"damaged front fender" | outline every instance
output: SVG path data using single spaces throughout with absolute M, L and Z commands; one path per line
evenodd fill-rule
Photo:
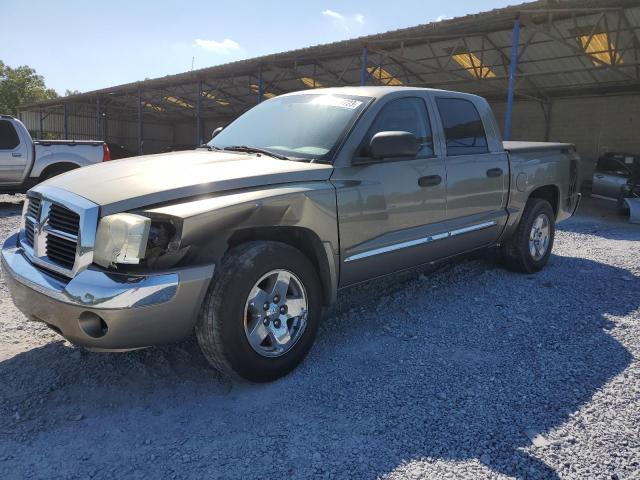
M 180 249 L 189 251 L 182 261 L 189 264 L 219 263 L 228 249 L 244 241 L 263 240 L 275 240 L 291 244 L 305 253 L 315 265 L 325 288 L 327 304 L 334 300 L 337 287 L 339 260 L 339 249 L 335 189 L 330 182 L 323 181 L 284 185 L 277 185 L 222 194 L 217 196 L 186 201 L 144 211 L 149 215 L 159 217 L 168 216 L 178 220 L 181 225 Z

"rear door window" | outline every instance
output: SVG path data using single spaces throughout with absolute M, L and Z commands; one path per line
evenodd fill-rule
M 9 121 L 5 120 L 0 120 L 0 150 L 11 150 L 15 148 L 19 145 L 20 141 L 16 131 L 13 125 Z
M 447 155 L 451 156 L 488 153 L 488 144 L 483 124 L 479 114 L 473 103 L 467 100 L 458 98 L 437 98 L 436 101 L 443 126 L 446 141 Z

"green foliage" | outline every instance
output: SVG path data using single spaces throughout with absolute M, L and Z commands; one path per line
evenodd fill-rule
M 66 89 L 64 94 L 65 98 L 67 96 L 77 95 L 81 93 L 79 90 L 74 90 Z
M 50 99 L 57 98 L 58 94 L 55 90 L 46 87 L 43 77 L 37 74 L 35 70 L 27 66 L 21 66 L 14 68 L 9 67 L 0 60 L 0 114 L 7 114 L 17 116 L 17 110 L 19 105 Z

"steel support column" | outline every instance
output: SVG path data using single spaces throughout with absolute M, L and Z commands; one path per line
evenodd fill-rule
M 512 32 L 512 41 L 510 59 L 509 74 L 507 98 L 507 103 L 504 122 L 504 130 L 503 135 L 505 140 L 511 140 L 513 105 L 515 86 L 518 57 L 518 47 L 520 35 L 520 19 L 518 15 L 515 20 Z
M 196 104 L 196 146 L 202 145 L 203 142 L 202 139 L 201 111 L 202 84 L 202 80 L 198 80 L 198 88 Z
M 138 110 L 137 115 L 138 113 L 138 154 L 141 155 L 143 154 L 143 130 L 142 109 L 141 87 L 138 86 L 137 96 Z
M 68 110 L 67 103 L 63 103 L 63 129 L 64 139 L 68 141 Z
M 100 112 L 100 100 L 99 96 L 96 96 L 96 139 L 100 139 L 101 135 L 100 134 L 100 125 L 101 121 Z
M 543 110 L 545 118 L 545 141 L 548 142 L 550 141 L 551 125 L 552 119 L 553 105 L 553 101 L 549 100 L 546 105 L 546 110 L 543 105 Z
M 367 71 L 368 55 L 368 50 L 367 46 L 364 46 L 362 51 L 361 64 L 361 72 L 360 85 L 365 86 L 368 80 L 369 76 L 369 72 Z

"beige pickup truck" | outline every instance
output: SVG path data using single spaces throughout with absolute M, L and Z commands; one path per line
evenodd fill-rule
M 496 121 L 485 99 L 473 95 L 429 89 L 385 87 L 316 89 L 284 95 L 262 102 L 223 129 L 217 129 L 211 141 L 197 150 L 128 159 L 79 169 L 46 181 L 28 192 L 20 231 L 4 242 L 1 261 L 15 303 L 30 319 L 44 322 L 73 343 L 95 350 L 128 350 L 177 341 L 194 333 L 202 350 L 211 363 L 223 372 L 254 381 L 270 381 L 291 371 L 306 355 L 314 340 L 324 307 L 333 302 L 339 289 L 416 266 L 446 259 L 472 250 L 498 246 L 508 268 L 532 274 L 544 267 L 552 251 L 555 224 L 571 216 L 579 204 L 578 181 L 579 157 L 571 144 L 502 141 Z

